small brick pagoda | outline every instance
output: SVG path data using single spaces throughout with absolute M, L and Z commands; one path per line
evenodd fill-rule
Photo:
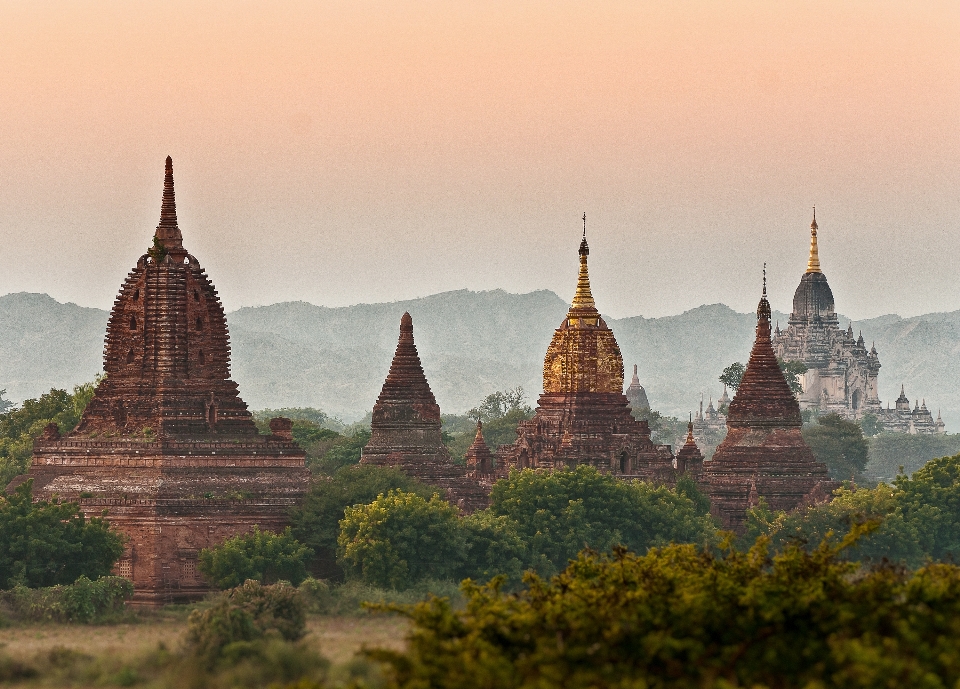
M 678 475 L 687 474 L 696 482 L 700 482 L 702 478 L 704 466 L 704 458 L 702 453 L 696 443 L 694 436 L 694 427 L 692 417 L 688 424 L 688 432 L 684 444 L 678 451 L 676 457 L 676 466 Z
M 469 476 L 484 485 L 491 485 L 496 479 L 494 457 L 486 443 L 482 433 L 482 423 L 478 418 L 475 439 L 464 455 Z
M 766 278 L 758 307 L 756 338 L 743 378 L 729 407 L 727 419 L 727 434 L 711 459 L 705 463 L 704 482 L 712 503 L 712 512 L 720 521 L 723 528 L 740 532 L 744 528 L 746 508 L 756 504 L 758 497 L 763 497 L 772 509 L 790 511 L 805 502 L 812 502 L 828 497 L 836 484 L 830 481 L 825 465 L 817 461 L 801 435 L 802 422 L 799 404 L 787 383 L 779 366 L 771 344 L 770 306 L 766 296 Z
M 107 328 L 104 361 L 105 379 L 98 386 L 75 431 L 62 438 L 53 423 L 36 443 L 30 473 L 13 480 L 11 487 L 32 478 L 35 499 L 58 497 L 78 501 L 87 516 L 99 516 L 106 508 L 110 523 L 130 539 L 116 572 L 134 581 L 136 604 L 154 604 L 197 598 L 209 590 L 196 571 L 197 552 L 254 527 L 276 531 L 286 526 L 288 509 L 303 496 L 309 482 L 304 453 L 292 440 L 290 420 L 273 419 L 270 436 L 260 435 L 230 376 L 230 347 L 226 319 L 215 289 L 196 259 L 184 248 L 176 214 L 172 161 L 167 157 L 161 215 L 152 246 L 127 277 L 114 304 Z
M 362 451 L 360 463 L 395 467 L 425 483 L 441 488 L 444 498 L 468 513 L 487 505 L 487 494 L 477 481 L 467 476 L 467 467 L 454 464 L 448 451 L 442 440 L 441 427 L 441 412 L 424 373 L 414 340 L 412 316 L 405 312 L 401 319 L 399 340 L 392 363 L 372 413 L 371 438 Z
M 587 263 L 589 250 L 584 233 L 579 249 L 580 267 L 576 292 L 567 316 L 554 334 L 544 359 L 543 388 L 534 417 L 519 424 L 515 444 L 500 447 L 497 452 L 498 474 L 511 467 L 557 469 L 589 464 L 603 471 L 627 477 L 671 483 L 676 479 L 670 446 L 653 444 L 647 421 L 638 421 L 632 416 L 627 397 L 623 394 L 624 372 L 622 356 L 614 335 L 600 315 L 591 293 Z

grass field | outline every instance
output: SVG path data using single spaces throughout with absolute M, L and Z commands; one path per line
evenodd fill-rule
M 37 624 L 12 626 L 0 629 L 0 683 L 7 686 L 76 687 L 131 686 L 178 686 L 174 656 L 182 646 L 187 626 L 188 610 L 176 609 L 133 616 L 130 622 L 108 625 Z M 332 663 L 335 675 L 338 666 L 349 666 L 363 646 L 398 649 L 403 647 L 407 621 L 397 616 L 368 614 L 347 616 L 311 616 L 308 620 L 308 632 L 302 643 L 321 654 Z

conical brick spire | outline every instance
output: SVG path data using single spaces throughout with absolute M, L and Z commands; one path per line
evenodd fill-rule
M 727 425 L 732 426 L 758 426 L 767 425 L 800 427 L 802 423 L 799 405 L 784 377 L 771 344 L 770 306 L 766 296 L 766 285 L 756 311 L 758 317 L 755 342 L 741 382 L 729 407 Z
M 155 238 L 167 251 L 180 252 L 184 250 L 181 231 L 178 226 L 176 207 L 172 160 L 168 155 L 165 162 L 165 174 L 161 208 L 161 215 L 160 222 L 156 229 Z
M 399 340 L 389 373 L 384 383 L 378 402 L 401 401 L 407 403 L 425 404 L 436 406 L 436 401 L 425 376 L 414 340 L 412 317 L 406 311 L 401 319 Z M 436 414 L 439 418 L 439 407 Z
M 588 263 L 589 249 L 585 235 L 585 227 L 586 219 L 584 213 L 584 234 L 578 252 L 580 259 L 580 266 L 576 291 L 570 309 L 570 315 L 573 316 L 598 313 L 597 311 L 591 290 L 588 269 Z
M 493 456 L 483 437 L 482 430 L 482 422 L 478 419 L 475 439 L 465 454 L 466 465 L 471 475 L 476 478 L 481 479 L 487 477 L 492 473 L 493 467 Z

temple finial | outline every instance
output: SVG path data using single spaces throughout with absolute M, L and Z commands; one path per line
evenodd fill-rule
M 584 234 L 578 251 L 580 258 L 580 266 L 576 291 L 571 307 L 571 311 L 588 311 L 595 312 L 596 309 L 590 286 L 587 259 L 588 261 L 589 250 L 585 236 L 585 227 L 586 219 L 585 212 L 583 217 L 584 225 Z
M 766 264 L 764 261 L 763 268 L 763 281 L 762 296 L 766 298 L 767 292 L 767 287 L 766 268 Z
M 176 208 L 172 158 L 167 155 L 165 163 L 165 171 L 161 210 L 161 217 L 155 233 L 155 238 L 166 250 L 183 251 L 182 235 L 178 225 Z
M 766 337 L 769 338 L 770 334 L 769 323 L 772 315 L 770 306 L 767 298 L 766 283 L 766 263 L 764 263 L 763 272 L 763 284 L 762 295 L 757 308 L 757 315 L 758 321 L 765 321 Z
M 815 210 L 815 205 L 814 208 L 814 216 L 810 227 L 811 229 L 811 235 L 810 254 L 806 273 L 822 273 L 819 260 L 817 237 L 818 226 L 816 221 Z

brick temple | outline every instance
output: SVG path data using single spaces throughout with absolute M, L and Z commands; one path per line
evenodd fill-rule
M 136 604 L 154 604 L 198 598 L 209 590 L 196 571 L 198 551 L 257 526 L 265 530 L 279 530 L 287 524 L 288 509 L 304 495 L 309 480 L 302 450 L 292 441 L 290 420 L 273 419 L 269 436 L 260 434 L 230 375 L 230 346 L 226 320 L 217 292 L 195 257 L 185 250 L 177 220 L 172 163 L 167 157 L 160 219 L 151 249 L 142 256 L 121 287 L 108 322 L 104 359 L 106 378 L 98 386 L 76 429 L 62 438 L 53 423 L 36 442 L 30 472 L 12 481 L 11 487 L 32 478 L 35 499 L 58 497 L 77 501 L 87 516 L 98 516 L 106 509 L 110 523 L 130 538 L 116 572 L 134 581 Z
M 487 492 L 477 481 L 468 476 L 466 467 L 454 464 L 442 439 L 441 428 L 441 412 L 424 373 L 414 339 L 412 318 L 408 312 L 401 317 L 399 341 L 389 371 L 372 412 L 371 437 L 362 451 L 361 464 L 395 467 L 425 483 L 440 488 L 443 497 L 468 513 L 487 505 Z
M 588 270 L 589 247 L 584 233 L 579 249 L 580 266 L 576 292 L 566 317 L 554 334 L 544 359 L 543 388 L 534 417 L 519 424 L 517 441 L 512 445 L 502 446 L 497 450 L 498 472 L 502 473 L 512 467 L 558 469 L 587 464 L 620 476 L 671 483 L 676 479 L 670 446 L 653 444 L 648 423 L 634 418 L 623 390 L 624 378 L 623 359 L 614 335 L 597 310 L 591 291 Z
M 803 503 L 828 498 L 836 484 L 830 481 L 825 465 L 817 461 L 801 435 L 802 420 L 799 403 L 790 389 L 779 366 L 771 344 L 770 306 L 766 296 L 766 278 L 758 308 L 755 342 L 739 388 L 729 406 L 727 418 L 727 434 L 710 460 L 705 463 L 704 482 L 712 503 L 712 512 L 720 521 L 723 528 L 742 532 L 745 521 L 745 510 L 763 497 L 772 509 L 790 511 Z

